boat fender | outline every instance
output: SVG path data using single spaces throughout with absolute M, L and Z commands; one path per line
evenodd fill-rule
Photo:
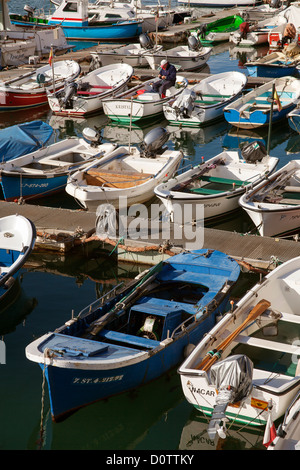
M 191 343 L 189 344 L 184 347 L 184 351 L 183 352 L 184 358 L 186 358 L 192 353 L 195 348 L 195 345 Z

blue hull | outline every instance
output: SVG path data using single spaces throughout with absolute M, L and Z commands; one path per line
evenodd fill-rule
M 259 65 L 252 65 L 254 66 L 247 65 L 247 69 L 250 77 L 260 77 L 277 78 L 287 76 L 292 76 L 296 75 L 297 71 L 297 70 L 296 66 L 289 66 L 281 65 L 283 66 L 277 65 L 279 66 Z
M 136 388 L 158 378 L 182 362 L 185 357 L 185 348 L 191 344 L 195 344 L 215 325 L 216 315 L 224 312 L 228 304 L 229 295 L 239 276 L 240 268 L 236 262 L 223 253 L 211 250 L 198 250 L 194 252 L 177 255 L 152 269 L 148 275 L 134 287 L 127 287 L 124 291 L 103 304 L 101 299 L 90 305 L 77 317 L 76 321 L 62 327 L 34 342 L 26 348 L 27 357 L 39 363 L 47 380 L 53 421 L 59 421 L 78 409 L 89 404 Z M 46 350 L 50 356 L 58 357 L 57 363 L 50 360 L 45 367 L 44 355 Z M 126 299 L 139 295 L 131 301 L 126 306 Z M 151 286 L 147 291 L 147 279 Z M 153 322 L 150 331 L 148 321 Z M 116 315 L 113 310 L 119 306 Z M 105 324 L 107 314 L 109 318 Z
M 114 24 L 115 25 L 92 26 L 83 26 L 81 27 L 69 25 L 61 25 L 65 35 L 67 39 L 71 40 L 90 41 L 98 41 L 102 40 L 109 41 L 115 41 L 129 39 L 133 39 L 137 37 L 141 34 L 142 30 L 140 23 L 134 22 L 130 23 L 126 23 Z M 51 21 L 49 24 L 57 24 L 59 23 Z
M 215 324 L 215 316 L 213 313 L 208 319 L 203 322 L 194 332 L 187 335 L 159 353 L 154 355 L 143 361 L 131 366 L 103 371 L 67 369 L 62 369 L 50 366 L 46 367 L 46 376 L 49 394 L 51 411 L 53 418 L 56 422 L 66 418 L 66 415 L 71 413 L 82 407 L 92 403 L 106 398 L 115 396 L 128 391 L 133 390 L 158 378 L 180 364 L 185 358 L 183 349 L 191 343 L 196 344 L 202 339 L 203 335 L 209 331 Z M 44 365 L 41 364 L 41 369 L 44 370 Z
M 46 178 L 39 178 L 22 176 L 21 181 L 19 175 L 15 176 L 11 176 L 7 174 L 2 174 L 1 176 L 0 183 L 2 188 L 4 199 L 7 201 L 13 201 L 21 197 L 24 199 L 29 199 L 38 198 L 50 195 L 63 190 L 66 186 L 68 174 Z
M 227 122 L 236 127 L 240 127 L 246 129 L 250 129 L 257 128 L 269 125 L 270 119 L 270 112 L 263 112 L 259 110 L 256 110 L 250 113 L 249 118 L 246 118 L 243 114 L 241 115 L 236 109 L 224 110 L 224 116 Z M 276 110 L 273 110 L 272 123 L 275 123 L 286 118 L 287 114 L 295 108 L 296 104 L 292 104 L 289 106 L 284 108 L 280 111 Z

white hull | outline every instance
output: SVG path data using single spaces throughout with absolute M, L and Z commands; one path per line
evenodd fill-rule
M 239 199 L 246 190 L 248 184 L 252 186 L 263 180 L 266 173 L 273 171 L 278 161 L 276 158 L 265 157 L 259 164 L 247 163 L 239 157 L 238 152 L 223 152 L 200 165 L 179 175 L 172 179 L 156 187 L 155 192 L 156 196 L 163 202 L 172 220 L 176 220 L 177 209 L 179 208 L 183 211 L 185 205 L 190 207 L 192 219 L 197 220 L 197 207 L 202 205 L 204 212 L 204 219 L 207 220 L 219 217 L 235 210 L 239 207 Z M 205 189 L 212 184 L 206 181 L 223 181 L 229 185 L 227 191 Z M 181 190 L 182 187 L 191 187 L 191 190 Z M 190 180 L 194 181 L 191 185 L 187 184 Z M 206 194 L 212 191 L 212 195 Z
M 133 67 L 147 67 L 148 63 L 145 57 L 145 53 L 149 51 L 141 47 L 140 44 L 130 44 L 123 47 L 118 47 L 112 50 L 101 49 L 91 53 L 93 59 L 99 64 L 98 67 L 106 66 L 111 64 L 115 64 L 126 63 Z M 162 45 L 158 45 L 153 51 L 160 50 L 162 49 Z
M 177 83 L 181 85 L 178 87 L 171 87 L 166 92 L 166 98 L 160 98 L 159 93 L 153 92 L 151 85 L 154 80 L 149 80 L 141 85 L 139 85 L 114 97 L 105 99 L 103 101 L 103 111 L 111 120 L 129 123 L 156 116 L 163 112 L 163 105 L 169 100 L 179 95 L 183 89 L 187 86 L 187 81 L 181 76 L 177 76 Z M 145 91 L 140 94 L 136 93 L 145 90 Z
M 1 43 L 1 61 L 0 63 L 1 67 L 14 66 L 19 66 L 28 63 L 29 57 L 34 55 L 36 46 L 34 40 L 29 40 L 25 41 L 19 40 L 20 41 L 9 40 L 9 39 Z
M 162 59 L 166 59 L 172 64 L 180 67 L 180 70 L 195 70 L 205 66 L 211 54 L 212 48 L 208 47 L 204 47 L 197 51 L 190 51 L 188 46 L 179 46 L 172 49 L 156 52 L 154 53 L 148 52 L 144 55 L 151 69 L 155 69 L 159 68 Z
M 186 127 L 198 127 L 223 117 L 223 108 L 237 98 L 241 93 L 247 82 L 246 76 L 238 72 L 224 73 L 217 74 L 202 80 L 197 84 L 188 89 L 196 94 L 195 100 L 191 106 L 192 110 L 188 112 L 188 117 L 184 110 L 178 111 L 179 102 L 183 95 L 181 95 L 175 100 L 170 101 L 164 105 L 163 109 L 166 119 L 173 125 L 180 125 Z
M 86 168 L 84 172 L 76 172 L 69 178 L 66 188 L 66 192 L 72 196 L 83 206 L 90 211 L 95 212 L 100 204 L 109 204 L 118 209 L 120 208 L 119 204 L 125 204 L 121 198 L 126 198 L 127 206 L 140 203 L 144 203 L 153 198 L 155 186 L 168 177 L 171 177 L 177 169 L 182 159 L 183 154 L 179 151 L 172 151 L 166 150 L 161 154 L 157 155 L 153 158 L 141 157 L 139 150 L 134 147 L 128 153 L 128 148 L 120 147 L 107 158 L 103 158 L 99 164 Z
M 99 68 L 81 78 L 76 81 L 78 88 L 76 94 L 65 104 L 61 98 L 64 91 L 60 91 L 56 93 L 48 94 L 48 100 L 51 110 L 57 115 L 81 117 L 98 112 L 102 110 L 102 103 L 103 99 L 120 92 L 125 89 L 133 73 L 132 67 L 127 64 L 113 64 L 108 66 Z M 85 88 L 88 83 L 88 91 L 81 91 L 81 88 Z
M 258 231 L 261 236 L 276 236 L 292 234 L 300 230 L 300 186 L 298 182 L 300 174 L 300 160 L 295 160 L 290 162 L 284 167 L 272 175 L 268 181 L 261 184 L 251 191 L 243 196 L 239 202 L 240 205 L 246 212 L 252 220 Z M 285 179 L 284 186 L 279 182 Z M 286 173 L 289 177 L 285 178 Z
M 252 336 L 254 332 L 279 319 L 278 328 L 288 328 L 293 338 L 293 329 L 299 328 L 300 319 L 299 310 L 300 291 L 299 287 L 300 259 L 299 257 L 285 263 L 266 276 L 263 282 L 256 284 L 237 304 L 233 314 L 228 312 L 220 321 L 200 342 L 179 369 L 183 391 L 186 399 L 196 408 L 211 417 L 216 402 L 217 390 L 208 380 L 209 374 L 201 364 L 208 351 L 214 350 L 242 324 L 246 327 L 223 350 L 220 361 L 230 356 L 234 347 L 240 344 L 252 346 L 248 352 L 251 360 L 251 352 L 255 355 L 256 365 L 253 369 L 252 382 L 252 388 L 248 395 L 235 405 L 229 404 L 226 409 L 226 417 L 237 423 L 246 423 L 252 426 L 265 426 L 270 412 L 273 422 L 284 414 L 287 407 L 300 388 L 300 377 L 297 373 L 297 363 L 294 359 L 299 353 L 299 347 L 292 343 L 291 338 L 281 336 L 279 340 L 273 339 L 265 339 L 264 335 Z M 244 323 L 250 313 L 263 298 L 270 302 L 270 307 L 255 321 Z M 276 359 L 271 359 L 281 355 L 286 357 L 285 368 L 286 374 L 276 370 Z M 237 348 L 233 354 L 240 354 Z M 275 364 L 274 372 L 271 371 Z
M 287 409 L 282 423 L 277 431 L 277 435 L 273 441 L 268 447 L 268 450 L 299 450 L 300 440 L 300 425 L 299 421 L 300 417 L 300 393 L 293 399 L 293 400 Z
M 256 46 L 262 44 L 264 44 L 268 42 L 268 38 L 269 30 L 266 29 L 264 30 L 248 33 L 247 38 L 243 39 L 241 37 L 239 33 L 233 32 L 235 33 L 230 33 L 230 39 L 229 37 L 230 42 L 231 42 L 241 47 L 249 47 Z
M 200 7 L 206 7 L 204 6 L 212 7 L 212 6 L 221 8 L 228 7 L 247 6 L 251 6 L 256 4 L 256 0 L 218 0 L 220 1 L 214 0 L 178 0 L 179 3 Z

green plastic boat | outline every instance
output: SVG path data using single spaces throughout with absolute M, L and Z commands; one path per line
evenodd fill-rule
M 191 34 L 196 35 L 200 40 L 204 44 L 212 44 L 214 43 L 228 41 L 230 33 L 239 29 L 240 24 L 244 22 L 244 20 L 241 16 L 237 15 L 234 15 L 222 18 L 210 23 L 204 23 L 196 29 L 191 31 Z

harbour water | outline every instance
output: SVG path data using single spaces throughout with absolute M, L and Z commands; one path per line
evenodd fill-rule
M 97 246 L 79 248 L 70 254 L 58 255 L 47 253 L 34 253 L 21 274 L 19 281 L 19 296 L 15 303 L 0 313 L 0 337 L 4 340 L 6 348 L 6 364 L 0 364 L 0 450 L 33 450 L 40 449 L 63 450 L 103 450 L 105 455 L 112 455 L 112 451 L 165 451 L 169 452 L 226 449 L 237 450 L 264 449 L 262 444 L 263 430 L 231 427 L 226 441 L 211 442 L 206 431 L 207 421 L 188 404 L 182 394 L 180 379 L 175 370 L 158 380 L 133 392 L 92 405 L 77 412 L 62 423 L 53 424 L 49 415 L 49 402 L 46 388 L 42 389 L 42 374 L 40 368 L 26 359 L 24 349 L 33 339 L 59 326 L 94 300 L 118 282 L 132 278 L 146 267 L 116 262 L 112 256 L 103 257 Z M 233 131 L 225 121 L 200 129 L 186 130 L 170 128 L 164 119 L 145 128 L 135 126 L 130 134 L 128 128 L 117 127 L 109 123 L 103 114 L 86 120 L 66 120 L 54 117 L 47 107 L 29 112 L 0 115 L 0 128 L 18 123 L 38 119 L 46 120 L 55 128 L 55 139 L 61 139 L 68 135 L 79 135 L 85 126 L 100 127 L 104 140 L 114 140 L 120 143 L 130 142 L 137 146 L 149 130 L 157 125 L 167 127 L 171 131 L 169 145 L 183 150 L 187 161 L 193 164 L 200 162 L 202 156 L 208 158 L 222 151 L 224 147 L 235 149 L 247 139 L 254 138 L 267 141 L 267 132 L 246 137 Z M 300 158 L 300 138 L 291 130 L 286 122 L 274 127 L 271 138 L 271 154 L 279 159 L 279 167 L 284 166 L 289 160 Z M 228 43 L 216 47 L 208 63 L 210 73 L 234 70 L 246 72 L 242 65 L 244 55 L 228 49 Z M 250 220 L 240 211 L 231 221 L 217 225 L 223 229 L 245 232 L 253 229 Z M 44 204 L 78 208 L 77 204 L 66 195 L 43 201 Z M 239 296 L 257 281 L 257 275 L 247 274 L 242 276 L 236 296 Z M 20 0 L 10 0 L 10 11 L 22 12 L 23 4 Z M 44 431 L 41 440 L 40 431 L 43 426 Z

